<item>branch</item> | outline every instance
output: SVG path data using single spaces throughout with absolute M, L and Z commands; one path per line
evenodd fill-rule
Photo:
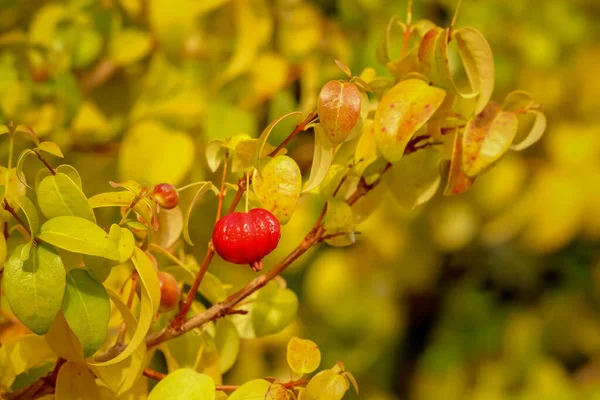
M 305 130 L 306 126 L 318 115 L 316 110 L 310 114 L 299 124 L 295 127 L 294 131 L 275 148 L 272 152 L 268 154 L 269 157 L 273 157 L 289 143 L 296 135 Z
M 3 205 L 2 205 L 5 210 L 9 212 L 12 216 L 29 236 L 32 237 L 32 234 L 29 228 L 22 220 L 14 209 L 8 202 L 6 198 L 4 198 Z M 35 238 L 34 239 L 35 244 L 40 244 L 39 239 Z

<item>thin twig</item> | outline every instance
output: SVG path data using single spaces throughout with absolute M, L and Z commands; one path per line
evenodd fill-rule
M 57 173 L 55 169 L 46 161 L 39 151 L 35 150 L 33 150 L 40 162 L 41 161 L 51 173 L 52 175 L 56 175 Z
M 270 152 L 268 156 L 273 157 L 281 150 L 299 133 L 305 130 L 306 126 L 317 116 L 317 111 L 315 110 L 304 119 L 301 123 L 297 125 L 292 133 L 285 139 L 271 152 Z
M 163 373 L 147 368 L 143 370 L 143 375 L 149 378 L 154 380 L 159 381 L 165 378 L 167 375 Z
M 413 0 L 409 0 L 408 3 L 407 7 L 406 26 L 406 30 L 404 33 L 403 41 L 402 56 L 403 57 L 405 56 L 408 48 L 408 45 L 411 33 L 412 33 L 411 29 L 412 17 L 412 10 Z

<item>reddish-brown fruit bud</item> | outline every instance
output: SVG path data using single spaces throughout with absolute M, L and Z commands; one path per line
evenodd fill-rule
M 164 272 L 158 272 L 159 283 L 160 281 L 161 297 L 159 311 L 162 312 L 170 311 L 176 307 L 179 301 L 180 297 L 180 289 L 177 281 L 171 274 Z
M 333 144 L 341 144 L 348 138 L 352 131 L 359 121 L 361 114 L 361 106 L 362 102 L 361 93 L 357 87 L 352 83 L 333 80 L 324 85 L 319 95 L 317 107 L 320 122 L 326 135 Z
M 178 204 L 179 200 L 179 195 L 176 189 L 173 185 L 166 183 L 162 183 L 155 186 L 153 190 L 152 197 L 159 206 L 164 209 L 171 209 L 175 208 Z
M 262 269 L 262 258 L 269 254 L 277 247 L 280 237 L 280 223 L 274 215 L 265 209 L 254 209 L 247 213 L 238 212 L 232 213 L 220 219 L 215 226 L 213 231 L 212 240 L 215 251 L 226 261 L 237 264 L 248 264 L 256 271 Z

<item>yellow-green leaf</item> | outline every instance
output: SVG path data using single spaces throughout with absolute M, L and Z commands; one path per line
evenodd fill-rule
M 253 177 L 252 184 L 253 189 L 262 207 L 268 210 L 274 214 L 282 225 L 288 222 L 299 199 L 302 185 L 302 179 L 300 169 L 294 160 L 287 156 L 279 156 L 271 159 L 265 159 L 262 164 L 260 169 L 255 170 Z
M 65 269 L 61 258 L 52 247 L 46 244 L 40 244 L 32 249 L 31 255 L 27 261 L 21 260 L 21 252 L 23 245 L 17 247 L 5 266 L 2 282 L 3 291 L 15 316 L 26 326 L 38 335 L 45 334 L 50 328 L 61 306 L 65 289 Z
M 84 362 L 83 351 L 82 346 L 77 337 L 73 332 L 67 323 L 65 318 L 62 312 L 59 312 L 56 317 L 48 333 L 44 336 L 48 345 L 56 355 L 70 361 L 83 364 Z
M 453 31 L 453 36 L 458 46 L 459 52 L 473 92 L 478 93 L 477 103 L 475 111 L 476 114 L 480 113 L 485 107 L 491 97 L 494 87 L 495 80 L 494 63 L 492 51 L 485 37 L 476 29 L 469 27 L 464 27 Z
M 315 375 L 306 386 L 306 400 L 341 400 L 349 387 L 349 383 L 346 377 L 331 370 L 324 370 Z
M 53 358 L 56 357 L 46 343 L 45 338 L 34 334 L 25 335 L 13 337 L 3 342 L 0 348 L 0 387 L 8 388 L 12 385 L 16 376 Z
M 184 225 L 183 215 L 180 207 L 178 206 L 172 209 L 160 209 L 158 216 L 158 229 L 152 236 L 152 243 L 156 243 L 163 248 L 170 248 L 179 238 L 181 236 Z
M 321 354 L 318 346 L 313 341 L 301 339 L 296 337 L 292 337 L 287 344 L 287 360 L 288 364 L 293 371 L 301 375 L 311 373 L 317 369 L 321 361 Z
M 498 160 L 509 148 L 516 134 L 518 122 L 515 114 L 511 112 L 506 112 L 501 110 L 500 106 L 494 103 L 489 103 L 484 110 L 469 121 L 465 129 L 462 140 L 463 162 L 463 167 L 464 171 L 467 175 L 472 177 L 477 175 L 494 162 Z
M 387 92 L 382 99 L 377 109 L 374 121 L 374 130 L 375 138 L 379 151 L 388 161 L 393 162 L 400 160 L 408 143 L 413 136 L 431 117 L 441 104 L 446 95 L 444 90 L 430 86 L 418 79 L 409 79 L 399 83 Z
M 115 65 L 122 66 L 126 66 L 134 63 L 140 60 L 148 54 L 151 49 L 151 37 L 147 32 L 132 28 L 126 28 L 112 36 L 108 49 L 108 57 Z
M 228 319 L 221 319 L 216 322 L 215 344 L 219 355 L 219 360 L 221 373 L 226 373 L 234 364 L 237 358 L 240 348 L 240 336 L 234 324 Z
M 25 216 L 28 223 L 30 232 L 31 232 L 32 236 L 28 244 L 22 247 L 21 258 L 24 261 L 28 259 L 31 248 L 33 244 L 33 241 L 39 230 L 39 218 L 37 210 L 34 204 L 29 198 L 25 196 L 15 197 L 13 200 L 19 207 Z
M 229 396 L 228 400 L 240 400 L 261 399 L 265 398 L 270 387 L 271 383 L 265 380 L 261 379 L 255 379 L 247 382 L 237 389 Z
M 49 219 L 61 216 L 74 216 L 84 218 L 92 222 L 96 221 L 94 213 L 88 202 L 88 200 L 82 191 L 73 181 L 70 177 L 63 173 L 56 173 L 58 174 L 48 176 L 41 181 L 37 189 L 38 204 L 43 214 Z
M 435 149 L 427 148 L 407 155 L 393 165 L 390 172 L 384 176 L 387 181 L 391 192 L 398 203 L 403 207 L 407 209 L 412 209 L 430 200 L 436 193 L 441 181 L 439 167 L 441 159 L 441 153 Z
M 252 325 L 257 338 L 278 332 L 291 323 L 296 314 L 298 307 L 298 299 L 295 293 L 289 289 L 280 287 L 277 282 L 271 281 L 264 287 L 258 291 L 252 308 L 251 315 Z
M 302 192 L 307 192 L 320 185 L 325 177 L 333 159 L 334 151 L 333 143 L 326 137 L 321 124 L 314 125 L 314 141 L 315 139 L 312 164 L 309 177 L 303 188 Z
M 57 379 L 54 398 L 57 400 L 78 400 L 82 399 L 97 400 L 101 400 L 100 391 L 96 383 L 94 375 L 85 366 L 69 361 L 60 367 Z
M 63 158 L 64 156 L 59 146 L 55 142 L 49 141 L 43 141 L 45 142 L 41 142 L 38 146 L 38 150 L 39 149 L 45 152 L 53 155 L 60 158 Z
M 505 98 L 502 108 L 504 111 L 519 112 L 527 111 L 534 103 L 533 97 L 527 92 L 522 90 L 518 90 L 509 93 Z
M 215 382 L 207 375 L 201 374 L 191 369 L 183 368 L 170 373 L 156 385 L 149 395 L 147 400 L 162 400 L 166 399 L 175 400 L 215 400 Z
M 119 174 L 122 180 L 130 179 L 149 182 L 151 184 L 166 182 L 176 185 L 182 181 L 190 169 L 194 161 L 195 149 L 194 141 L 187 133 L 169 129 L 154 121 L 147 120 L 138 123 L 129 129 L 124 138 L 119 156 Z
M 325 235 L 337 235 L 326 240 L 329 245 L 338 247 L 350 245 L 355 242 L 355 236 L 354 231 L 356 226 L 351 206 L 342 199 L 336 198 L 332 198 L 327 203 L 327 212 L 325 217 L 324 226 L 326 230 Z
M 205 181 L 207 182 L 202 182 L 200 186 L 196 192 L 187 210 L 183 219 L 183 236 L 185 240 L 188 244 L 193 245 L 192 241 L 189 235 L 189 224 L 191 216 L 191 212 L 196 204 L 202 197 L 206 193 L 215 186 L 209 181 Z
M 111 207 L 111 206 L 126 207 L 130 206 L 136 197 L 134 193 L 130 191 L 121 191 L 119 192 L 111 192 L 101 193 L 91 197 L 88 201 L 92 208 Z M 153 216 L 154 211 L 148 202 L 143 200 L 139 201 L 134 205 L 133 210 L 139 214 L 146 222 L 150 226 L 152 226 Z
M 62 306 L 62 310 L 67 323 L 82 345 L 83 349 L 83 356 L 87 358 L 96 352 L 105 340 L 107 334 L 110 315 L 110 304 L 107 292 L 103 285 L 93 280 L 85 270 L 76 268 L 71 270 L 67 275 L 67 283 Z
M 72 216 L 60 216 L 49 220 L 42 225 L 38 237 L 42 240 L 55 246 L 72 252 L 103 257 L 113 260 L 119 260 L 119 253 L 117 243 L 109 238 L 108 234 L 98 226 L 92 222 L 83 218 Z

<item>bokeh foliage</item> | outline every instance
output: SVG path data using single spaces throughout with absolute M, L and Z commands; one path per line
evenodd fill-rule
M 526 90 L 541 104 L 550 124 L 545 140 L 525 153 L 510 153 L 460 197 L 443 198 L 440 192 L 427 204 L 407 213 L 385 192 L 375 194 L 381 206 L 361 224 L 357 245 L 345 249 L 319 248 L 300 259 L 287 273 L 288 287 L 298 295 L 299 318 L 283 332 L 261 339 L 241 339 L 238 362 L 219 360 L 229 382 L 245 382 L 270 375 L 287 377 L 286 347 L 291 336 L 309 337 L 319 344 L 325 367 L 341 359 L 356 376 L 364 399 L 473 399 L 596 398 L 600 392 L 597 358 L 600 342 L 597 289 L 599 276 L 600 204 L 600 80 L 594 75 L 600 66 L 599 6 L 592 0 L 562 1 L 463 1 L 458 24 L 478 28 L 490 43 L 494 54 L 496 78 L 493 100 L 500 102 L 515 88 Z M 108 182 L 133 179 L 153 184 L 165 181 L 175 184 L 217 179 L 204 156 L 209 141 L 245 134 L 254 139 L 265 125 L 286 113 L 299 110 L 306 114 L 316 109 L 318 92 L 327 81 L 343 76 L 332 60 L 340 59 L 356 73 L 372 66 L 378 76 L 390 75 L 375 57 L 382 33 L 391 15 L 406 16 L 406 3 L 389 0 L 149 0 L 73 0 L 69 1 L 1 0 L 0 11 L 0 124 L 13 120 L 32 127 L 41 139 L 56 141 L 67 157 L 65 162 L 77 167 L 89 195 L 110 191 Z M 282 258 L 302 239 L 320 210 L 319 200 L 307 197 L 298 203 L 293 217 L 283 229 L 283 241 L 265 263 Z M 415 1 L 413 14 L 447 27 L 456 5 L 454 1 Z M 195 257 L 201 258 L 212 228 L 212 214 L 194 212 L 189 225 Z M 210 271 L 237 289 L 251 279 L 252 271 L 216 260 Z M 300 135 L 288 150 L 307 180 L 312 158 L 312 137 Z M 276 146 L 298 122 L 287 117 L 273 129 L 269 141 Z M 0 341 L 22 332 L 24 327 L 4 321 Z M 396 60 L 400 55 L 401 33 L 392 31 L 391 52 Z M 456 48 L 450 51 L 450 67 L 462 77 Z M 208 195 L 195 207 L 213 210 L 217 200 Z M 21 386 L 48 371 L 43 370 L 18 377 Z M 211 339 L 179 338 L 192 347 Z M 6 140 L 0 147 L 0 159 L 9 157 Z M 36 168 L 27 162 L 24 175 L 35 176 Z M 219 300 L 221 293 L 203 293 L 206 298 Z M 16 154 L 29 144 L 18 140 Z M 232 329 L 224 323 L 214 329 Z M 182 203 L 191 203 L 191 193 Z

